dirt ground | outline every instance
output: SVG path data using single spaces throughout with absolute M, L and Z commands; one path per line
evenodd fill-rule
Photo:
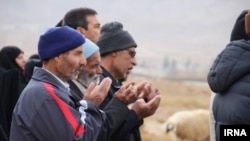
M 172 134 L 166 134 L 165 130 L 164 123 L 169 116 L 174 113 L 181 110 L 198 109 L 209 109 L 209 103 L 211 92 L 208 86 L 204 84 L 203 85 L 191 84 L 192 83 L 188 84 L 182 82 L 163 80 L 150 80 L 151 83 L 152 81 L 153 86 L 159 89 L 162 96 L 160 107 L 154 115 L 145 119 L 144 122 L 143 126 L 141 128 L 142 140 L 145 141 L 174 141 L 179 140 Z M 138 80 L 133 80 L 136 81 Z

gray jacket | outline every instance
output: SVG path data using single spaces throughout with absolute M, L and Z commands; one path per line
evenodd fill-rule
M 93 104 L 82 99 L 79 103 L 75 103 L 70 97 L 70 93 L 68 89 L 53 76 L 45 70 L 41 68 L 35 68 L 32 78 L 27 86 L 22 93 L 13 112 L 13 114 L 10 135 L 10 141 L 54 141 L 58 140 L 63 141 L 95 141 L 101 138 L 105 141 L 105 135 L 108 131 L 106 122 L 106 114 L 100 110 Z M 50 91 L 45 87 L 50 87 L 54 92 L 54 96 Z M 120 113 L 120 109 L 116 109 L 115 113 Z

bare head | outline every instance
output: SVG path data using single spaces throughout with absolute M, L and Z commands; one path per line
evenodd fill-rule
M 100 33 L 101 25 L 97 17 L 97 12 L 93 9 L 85 7 L 83 8 L 76 8 L 72 9 L 66 13 L 63 19 L 57 25 L 57 26 L 61 26 L 66 25 L 71 27 L 75 29 L 85 36 L 87 38 L 96 43 L 100 36 Z

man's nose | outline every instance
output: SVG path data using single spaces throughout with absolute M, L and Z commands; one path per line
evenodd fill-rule
M 85 66 L 87 63 L 87 61 L 85 57 L 83 56 L 80 61 L 80 64 Z
M 102 74 L 102 70 L 100 64 L 97 68 L 97 74 Z
M 136 62 L 135 56 L 132 60 L 133 67 L 134 66 L 138 65 L 137 64 L 137 60 Z

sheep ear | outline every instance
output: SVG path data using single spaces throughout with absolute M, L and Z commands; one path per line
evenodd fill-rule
M 173 130 L 174 128 L 174 126 L 170 124 L 167 124 L 166 129 L 166 131 L 167 133 Z

